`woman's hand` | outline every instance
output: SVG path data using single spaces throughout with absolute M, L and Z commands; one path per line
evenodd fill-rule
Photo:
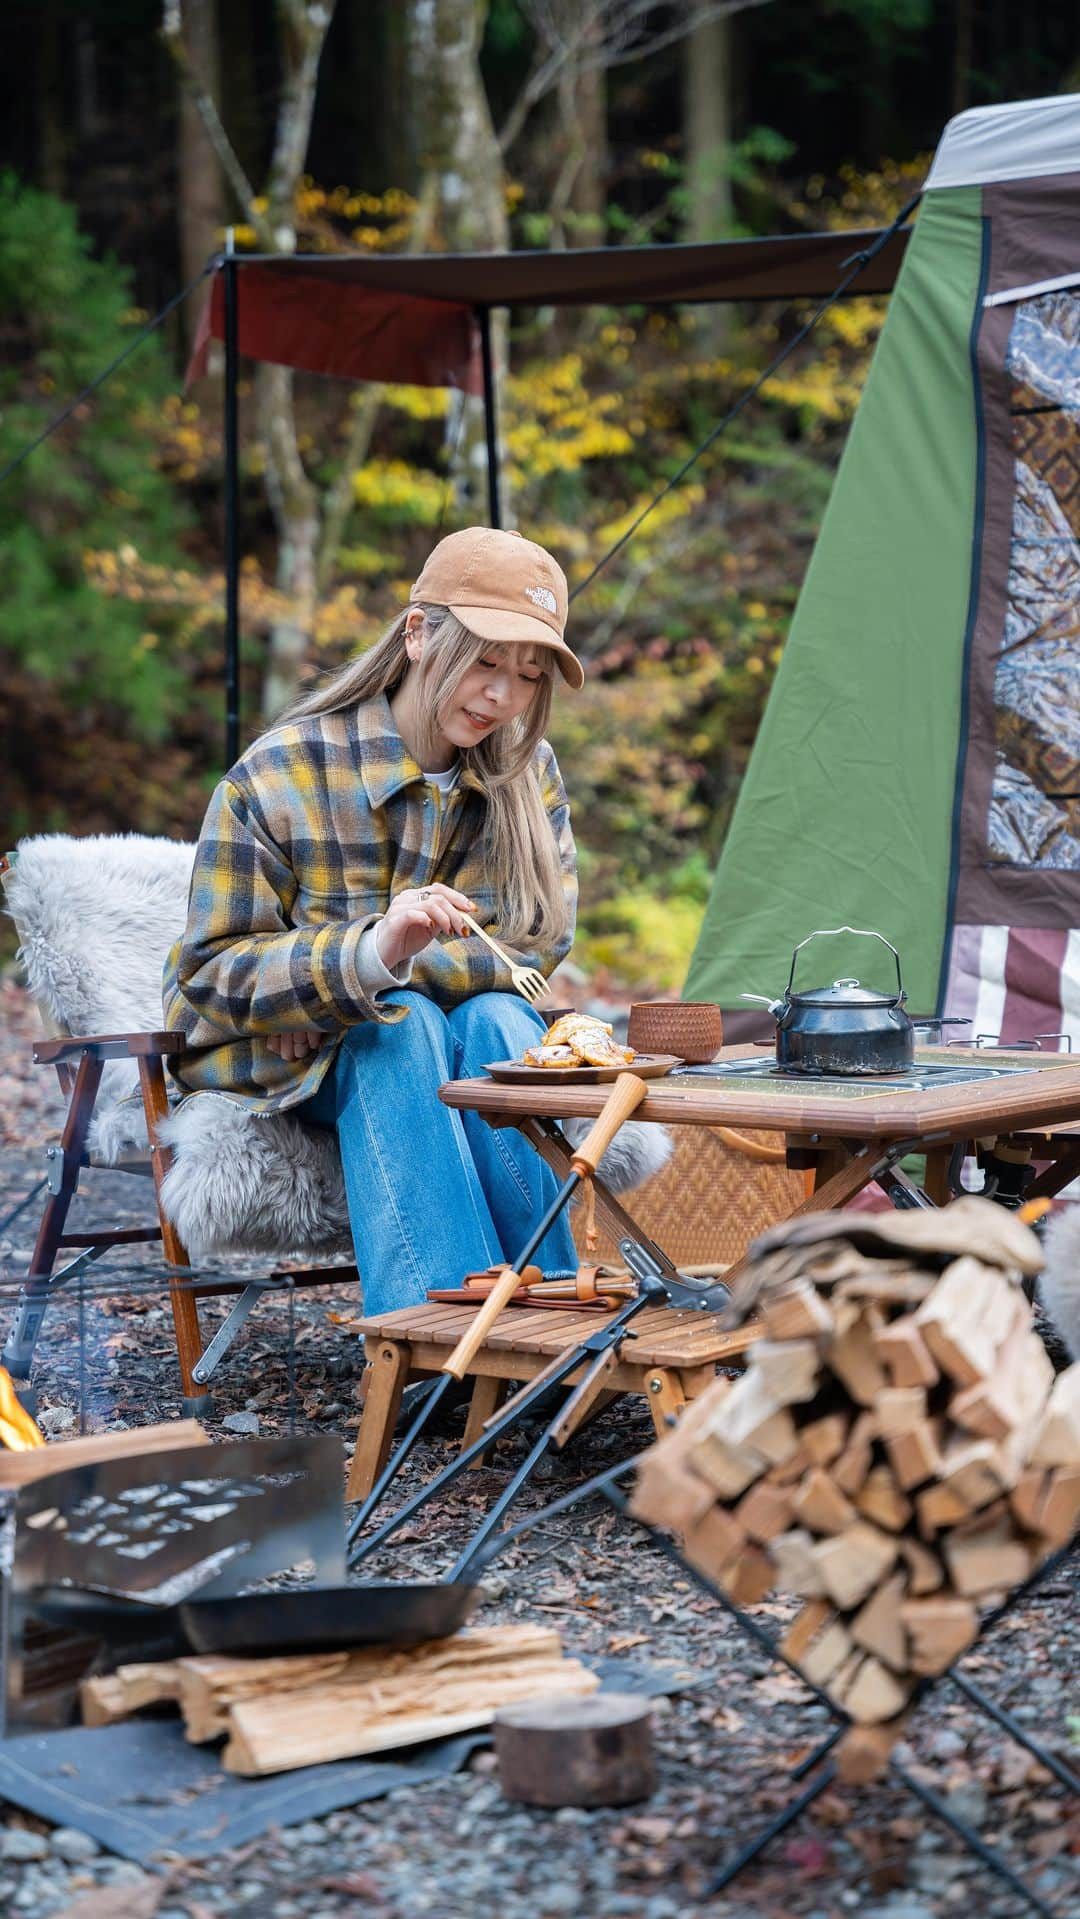
M 298 1061 L 317 1051 L 324 1036 L 320 1030 L 311 1027 L 267 1036 L 266 1043 L 269 1048 L 285 1061 Z
M 377 925 L 375 943 L 383 963 L 389 970 L 414 957 L 441 933 L 461 935 L 468 931 L 461 917 L 461 910 L 474 911 L 474 902 L 465 894 L 438 881 L 425 888 L 403 890 L 392 899 L 385 915 Z

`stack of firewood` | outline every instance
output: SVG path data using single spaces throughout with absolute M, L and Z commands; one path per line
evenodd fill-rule
M 1080 1363 L 1055 1378 L 1020 1281 L 1041 1267 L 1039 1241 L 1015 1215 L 971 1197 L 938 1212 L 807 1215 L 791 1221 L 759 1240 L 732 1317 L 757 1311 L 762 1331 L 738 1380 L 719 1379 L 642 1460 L 632 1506 L 638 1516 L 680 1532 L 688 1559 L 746 1605 L 775 1589 L 805 1601 L 783 1642 L 785 1654 L 858 1722 L 877 1725 L 902 1714 L 920 1677 L 943 1673 L 977 1636 L 981 1616 L 1072 1534 L 1080 1521 Z
M 179 1707 L 187 1738 L 196 1744 L 225 1735 L 224 1769 L 244 1775 L 261 1775 L 405 1746 L 489 1724 L 500 1709 L 529 1699 L 584 1696 L 596 1690 L 600 1681 L 590 1669 L 565 1656 L 556 1630 L 525 1624 L 470 1629 L 408 1649 L 381 1646 L 320 1654 L 249 1658 L 214 1655 L 129 1665 L 82 1682 L 82 1720 L 91 1727 L 112 1724 L 147 1706 L 171 1703 Z

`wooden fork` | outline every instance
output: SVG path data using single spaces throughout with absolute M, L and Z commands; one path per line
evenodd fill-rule
M 503 963 L 508 968 L 513 987 L 534 1006 L 550 997 L 550 986 L 538 969 L 521 967 L 468 912 L 461 911 L 460 916 L 473 933 L 480 937 Z

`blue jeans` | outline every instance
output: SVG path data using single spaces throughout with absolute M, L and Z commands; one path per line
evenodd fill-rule
M 476 995 L 445 1013 L 422 993 L 406 989 L 385 995 L 386 1002 L 408 1007 L 408 1018 L 394 1025 L 366 1022 L 346 1032 L 334 1064 L 317 1093 L 293 1111 L 306 1122 L 338 1130 L 349 1213 L 366 1314 L 379 1314 L 421 1302 L 429 1288 L 459 1287 L 465 1273 L 516 1258 L 559 1188 L 554 1174 L 513 1128 L 492 1129 L 477 1114 L 449 1109 L 437 1097 L 437 1088 L 448 1080 L 478 1076 L 488 1061 L 517 1058 L 545 1030 L 542 1018 L 518 996 L 495 992 Z M 547 1277 L 573 1275 L 579 1262 L 565 1209 L 533 1256 Z

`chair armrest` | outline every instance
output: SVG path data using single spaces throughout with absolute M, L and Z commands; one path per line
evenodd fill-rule
M 64 1036 L 34 1042 L 32 1058 L 35 1064 L 54 1064 L 80 1053 L 89 1053 L 101 1060 L 124 1057 L 168 1056 L 180 1054 L 186 1045 L 184 1035 L 174 1032 L 149 1032 L 117 1035 Z

